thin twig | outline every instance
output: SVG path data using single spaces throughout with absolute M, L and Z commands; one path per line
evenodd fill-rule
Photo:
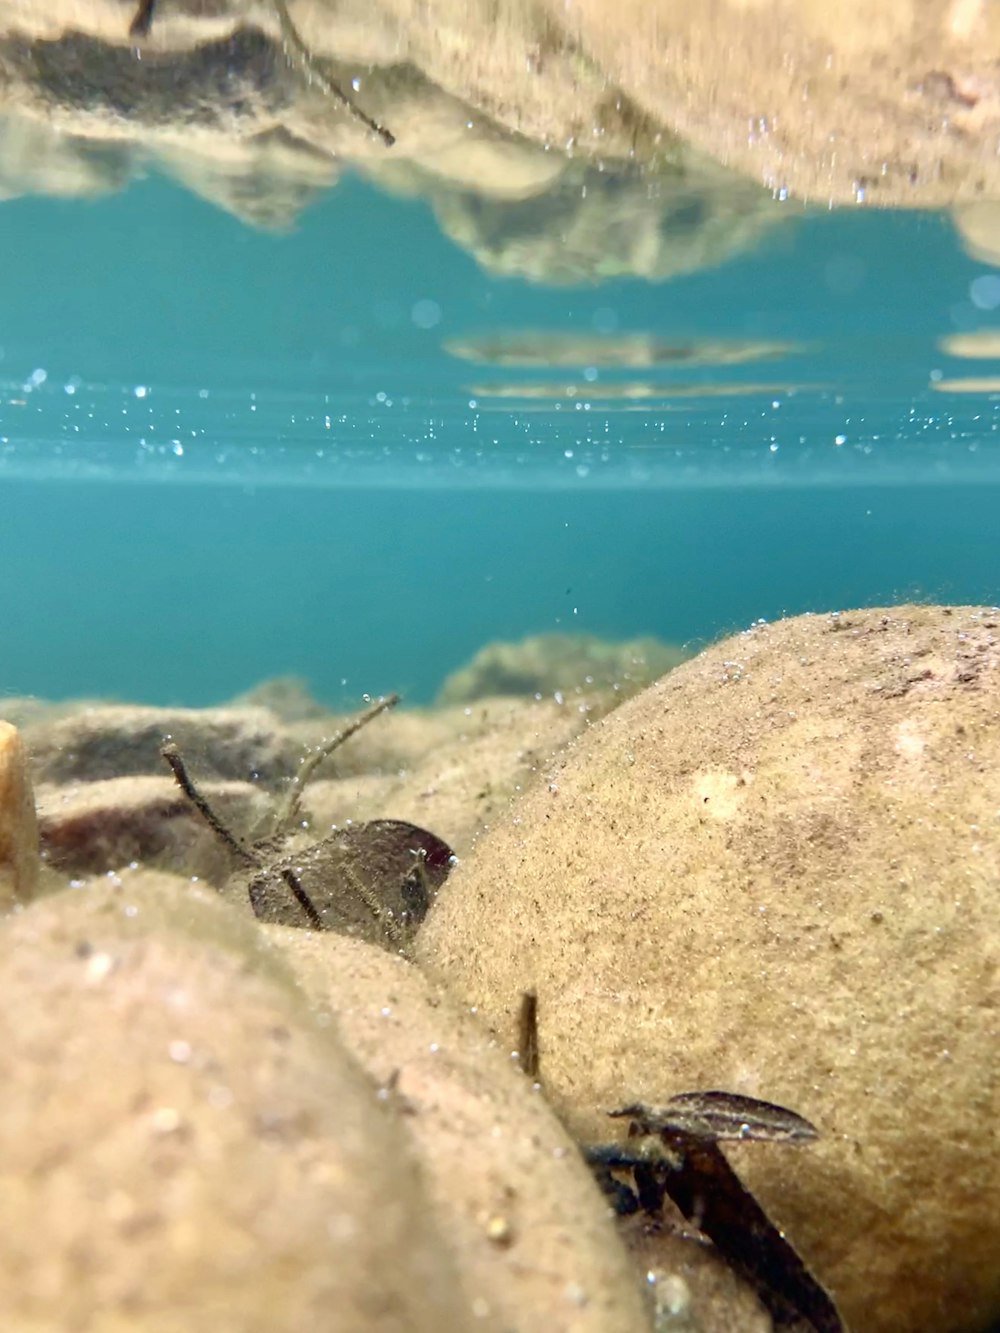
M 289 13 L 284 0 L 273 0 L 274 8 L 278 18 L 285 52 L 291 63 L 298 66 L 308 79 L 315 79 L 325 91 L 341 102 L 354 117 L 380 138 L 388 148 L 395 144 L 395 136 L 385 127 L 362 111 L 353 100 L 322 68 L 301 37 Z
M 297 901 L 305 913 L 313 929 L 322 931 L 326 928 L 320 914 L 304 889 L 296 873 L 291 869 L 287 867 L 281 870 L 281 876 L 292 892 Z
M 184 761 L 176 745 L 171 742 L 161 747 L 161 754 L 171 769 L 179 787 L 215 834 L 244 865 L 259 867 L 261 863 L 254 853 L 243 844 L 221 821 L 188 774 Z
M 279 807 L 274 824 L 274 834 L 289 832 L 299 815 L 303 790 L 315 771 L 324 760 L 369 722 L 398 703 L 401 696 L 394 693 L 383 698 L 353 720 L 331 739 L 304 757 L 288 789 L 283 806 Z
M 539 1053 L 537 1014 L 538 1009 L 537 994 L 533 989 L 522 993 L 520 1005 L 518 1027 L 518 1062 L 524 1074 L 535 1082 L 538 1078 L 540 1062 Z

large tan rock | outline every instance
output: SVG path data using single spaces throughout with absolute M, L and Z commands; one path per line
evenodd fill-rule
M 401 1109 L 417 1152 L 434 1219 L 458 1260 L 459 1281 L 475 1314 L 497 1328 L 532 1333 L 638 1333 L 650 1322 L 639 1284 L 588 1169 L 542 1096 L 472 1015 L 455 1007 L 411 964 L 363 941 L 333 934 L 270 925 L 263 930 L 284 953 L 317 1003 L 330 1009 L 346 1046 Z
M 607 1141 L 618 1128 L 602 1112 L 635 1099 L 657 1103 L 682 1090 L 715 1088 L 765 1097 L 807 1115 L 824 1134 L 814 1147 L 740 1145 L 731 1152 L 736 1166 L 835 1296 L 855 1333 L 910 1333 L 981 1328 L 1000 1316 L 1000 1085 L 997 965 L 1000 940 L 1000 613 L 970 608 L 903 607 L 762 624 L 701 654 L 591 728 L 492 832 L 445 886 L 416 946 L 423 964 L 510 1043 L 517 997 L 529 985 L 540 993 L 542 1065 L 550 1098 L 581 1139 Z
M 0 912 L 31 898 L 36 890 L 39 869 L 38 834 L 30 775 L 23 744 L 16 728 L 6 721 L 0 721 Z
M 182 1333 L 215 1327 L 230 1333 L 363 1333 L 429 1333 L 469 1327 L 457 1293 L 454 1271 L 432 1224 L 397 1115 L 314 1014 L 274 951 L 262 948 L 257 929 L 209 890 L 195 891 L 176 878 L 124 876 L 117 881 L 44 898 L 0 928 L 0 1294 L 4 1328 L 35 1332 Z
M 667 0 L 574 0 L 544 0 L 544 8 L 560 26 L 563 40 L 573 40 L 648 115 L 693 146 L 779 192 L 822 203 L 934 207 L 996 195 L 1000 182 L 994 147 L 1000 112 L 1000 85 L 996 64 L 1000 27 L 996 7 L 973 0 L 841 0 L 710 0 L 682 6 Z

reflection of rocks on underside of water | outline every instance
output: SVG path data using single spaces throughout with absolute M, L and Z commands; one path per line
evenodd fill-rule
M 474 335 L 447 340 L 444 347 L 455 357 L 485 365 L 550 368 L 598 367 L 605 369 L 642 368 L 664 365 L 705 366 L 735 365 L 785 356 L 798 349 L 793 343 L 756 339 L 663 339 L 647 333 L 628 333 L 607 335 L 567 333 L 541 329 L 524 329 Z
M 406 0 L 332 7 L 324 0 L 205 7 L 183 2 L 155 10 L 149 36 L 129 37 L 133 9 L 126 5 L 0 6 L 1 196 L 38 190 L 67 196 L 119 188 L 149 155 L 190 188 L 257 226 L 287 227 L 313 196 L 334 184 L 342 165 L 356 165 L 388 188 L 429 198 L 444 229 L 490 270 L 554 282 L 595 281 L 625 275 L 661 278 L 717 262 L 753 243 L 777 216 L 771 196 L 929 206 L 987 197 L 1000 189 L 993 143 L 1000 110 L 1000 80 L 982 53 L 997 49 L 989 13 L 956 15 L 940 0 L 925 0 L 918 26 L 882 4 L 839 12 L 836 22 L 800 5 L 694 7 L 577 5 L 571 14 L 542 5 L 441 3 L 417 7 Z M 958 220 L 977 255 L 994 252 L 982 239 L 981 203 L 961 203 Z M 396 136 L 391 149 L 369 126 L 373 119 Z

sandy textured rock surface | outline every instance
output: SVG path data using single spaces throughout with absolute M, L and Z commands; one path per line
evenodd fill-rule
M 35 708 L 26 712 L 25 735 L 38 781 L 38 806 L 43 850 L 49 865 L 68 876 L 116 870 L 134 861 L 204 877 L 221 887 L 233 872 L 232 858 L 208 830 L 174 782 L 159 752 L 167 736 L 175 738 L 205 796 L 239 836 L 249 839 L 269 826 L 286 783 L 310 745 L 320 745 L 344 726 L 346 718 L 328 713 L 285 721 L 266 708 L 187 710 L 91 705 L 76 712 Z M 308 822 L 302 844 L 328 835 L 333 827 L 376 818 L 403 819 L 432 830 L 461 855 L 555 751 L 587 726 L 597 698 L 580 695 L 564 702 L 503 699 L 433 710 L 395 710 L 368 725 L 325 761 L 305 790 L 304 809 Z
M 607 75 L 625 89 L 641 110 L 714 158 L 775 189 L 818 202 L 938 206 L 1000 192 L 996 147 L 1000 126 L 1000 18 L 992 4 L 946 0 L 853 0 L 833 6 L 822 0 L 713 0 L 683 7 L 666 0 L 580 0 L 568 10 L 555 0 L 545 6 Z
M 1000 195 L 997 141 L 1000 131 L 1000 20 L 987 0 L 854 0 L 834 7 L 821 0 L 717 0 L 682 7 L 664 0 L 580 1 L 386 0 L 333 5 L 327 0 L 157 7 L 151 31 L 139 41 L 128 31 L 137 5 L 109 0 L 6 1 L 0 5 L 0 196 L 35 190 L 67 195 L 111 191 L 142 171 L 147 154 L 191 188 L 254 224 L 281 227 L 338 178 L 345 161 L 395 189 L 425 193 L 448 230 L 490 267 L 547 277 L 565 266 L 559 235 L 583 252 L 576 276 L 602 276 L 601 256 L 579 234 L 605 232 L 607 273 L 643 273 L 672 271 L 668 232 L 688 241 L 692 211 L 705 213 L 708 263 L 719 248 L 718 230 L 732 230 L 731 251 L 756 238 L 764 224 L 754 220 L 767 193 L 823 203 L 937 207 Z M 645 217 L 616 234 L 594 174 L 588 226 L 567 216 L 576 160 L 612 168 L 653 167 Z M 720 170 L 737 173 L 761 193 L 727 212 L 712 179 Z M 354 89 L 358 108 L 395 136 L 390 148 L 330 88 Z M 539 200 L 535 222 L 506 214 L 506 204 Z M 645 241 L 630 246 L 625 232 L 638 229 Z M 556 215 L 545 236 L 547 197 Z
M 470 1328 L 458 1299 L 454 1271 L 427 1216 L 427 1206 L 393 1111 L 314 1014 L 273 950 L 262 949 L 256 929 L 214 895 L 165 876 L 160 883 L 126 877 L 117 888 L 107 883 L 40 900 L 0 927 L 0 1201 L 0 1300 L 5 1328 L 42 1333 L 118 1333 L 127 1328 L 162 1333 L 218 1328 L 237 1333 L 324 1331 L 399 1333 Z
M 681 1090 L 715 1088 L 761 1096 L 805 1114 L 824 1136 L 801 1150 L 752 1143 L 730 1151 L 735 1164 L 838 1300 L 855 1333 L 903 1333 L 983 1328 L 1000 1315 L 1000 1175 L 996 1139 L 1000 1095 L 997 961 L 1000 950 L 1000 614 L 978 608 L 904 607 L 802 618 L 750 630 L 710 649 L 598 723 L 558 761 L 448 882 L 417 944 L 421 960 L 465 1004 L 475 1004 L 507 1043 L 520 990 L 537 986 L 542 1016 L 541 1053 L 550 1096 L 573 1130 L 587 1141 L 610 1137 L 604 1110 L 635 1099 L 658 1102 Z
M 37 793 L 39 831 L 47 865 L 55 871 L 73 875 L 101 873 L 137 862 L 162 866 L 180 874 L 199 874 L 219 883 L 230 875 L 231 859 L 169 774 L 155 777 L 142 775 L 97 781 L 39 785 Z M 203 793 L 226 824 L 246 829 L 256 828 L 268 817 L 272 803 L 264 792 L 248 783 L 204 783 Z
M 15 727 L 4 721 L 0 721 L 0 911 L 31 898 L 36 890 L 39 869 L 38 834 L 28 762 L 22 741 Z
M 411 965 L 381 950 L 341 936 L 271 926 L 264 928 L 319 1003 L 330 1007 L 345 1045 L 379 1085 L 397 1079 L 390 1098 L 400 1107 L 408 1135 L 414 1143 L 437 1226 L 457 1257 L 460 1283 L 475 1314 L 501 1329 L 538 1333 L 639 1333 L 650 1325 L 640 1279 L 628 1261 L 605 1204 L 581 1158 L 542 1097 L 472 1016 L 456 1008 Z

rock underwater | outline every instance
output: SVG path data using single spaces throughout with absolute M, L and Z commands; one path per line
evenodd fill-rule
M 392 1333 L 472 1328 L 446 1247 L 432 1222 L 412 1153 L 392 1114 L 327 1024 L 320 1021 L 273 950 L 265 949 L 256 928 L 213 893 L 168 877 L 132 876 L 41 899 L 0 925 L 0 1028 L 0 1220 L 5 1238 L 0 1261 L 0 1295 L 5 1327 L 51 1333 L 76 1328 L 105 1333 L 136 1326 L 154 1333 L 213 1327 L 244 1333 L 315 1330 Z
M 29 881 L 18 880 L 19 903 L 0 926 L 3 1104 L 0 1108 L 0 1220 L 9 1239 L 0 1262 L 0 1303 L 12 1327 L 59 1333 L 71 1326 L 110 1333 L 132 1323 L 158 1333 L 217 1324 L 238 1333 L 314 1327 L 324 1333 L 418 1333 L 422 1329 L 587 1333 L 634 1333 L 648 1324 L 647 1303 L 592 1177 L 542 1097 L 471 1015 L 461 1013 L 401 958 L 337 933 L 260 926 L 207 884 L 133 865 L 54 893 L 59 877 L 49 862 L 43 899 L 25 906 Z M 107 787 L 138 786 L 142 829 L 183 824 L 146 797 L 149 775 L 83 782 L 60 827 L 76 829 L 93 819 L 107 832 Z M 0 821 L 26 804 L 34 826 L 23 746 L 6 723 L 15 782 L 1 785 Z M 58 755 L 61 763 L 107 763 L 98 709 L 84 719 L 90 745 Z M 550 710 L 524 705 L 520 736 L 541 718 L 562 726 Z M 107 737 L 121 739 L 121 711 L 109 710 Z M 116 807 L 125 828 L 131 808 L 126 791 Z M 498 710 L 505 731 L 510 706 Z
M 1000 1318 L 1000 1175 L 996 1142 L 1000 1095 L 997 963 L 1000 950 L 1000 613 L 986 609 L 917 606 L 803 617 L 755 628 L 711 648 L 599 721 L 564 752 L 453 874 L 416 944 L 419 962 L 463 1003 L 475 1006 L 505 1044 L 515 1040 L 517 995 L 534 987 L 539 997 L 541 1059 L 549 1097 L 573 1133 L 590 1144 L 615 1137 L 605 1112 L 631 1102 L 661 1103 L 685 1089 L 719 1089 L 773 1100 L 806 1116 L 822 1133 L 808 1149 L 726 1145 L 737 1170 L 836 1300 L 853 1333 L 969 1333 Z

